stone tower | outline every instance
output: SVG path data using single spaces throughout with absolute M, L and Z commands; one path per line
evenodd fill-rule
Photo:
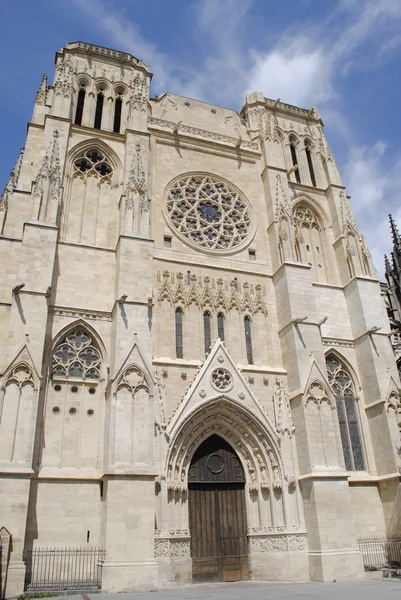
M 170 582 L 183 583 L 200 580 L 271 579 L 327 581 L 363 577 L 363 562 L 356 538 L 372 533 L 385 534 L 397 525 L 395 501 L 400 479 L 399 439 L 396 414 L 399 380 L 377 277 L 365 240 L 359 232 L 317 109 L 302 109 L 252 93 L 246 97 L 242 113 L 168 93 L 149 98 L 150 69 L 132 55 L 76 41 L 57 51 L 53 84 L 44 76 L 37 94 L 25 144 L 0 201 L 1 296 L 0 301 L 0 487 L 2 522 L 13 538 L 7 577 L 7 597 L 20 593 L 35 575 L 27 557 L 39 547 L 101 546 L 106 553 L 102 568 L 103 591 L 150 590 Z

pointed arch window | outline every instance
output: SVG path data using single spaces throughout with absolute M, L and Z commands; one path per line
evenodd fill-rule
M 223 341 L 225 340 L 224 320 L 225 319 L 224 314 L 220 312 L 217 316 L 217 322 L 218 336 L 222 342 Z
M 53 353 L 51 376 L 56 378 L 90 380 L 95 381 L 100 379 L 101 356 L 98 348 L 92 337 L 87 331 L 82 328 L 76 328 L 66 334 L 57 345 Z
M 210 312 L 206 311 L 203 316 L 204 332 L 205 354 L 208 354 L 210 350 L 211 344 L 211 317 Z
M 345 465 L 347 470 L 352 471 L 359 471 L 365 469 L 364 459 L 358 417 L 356 399 L 353 381 L 341 362 L 336 356 L 328 355 L 326 359 L 326 363 L 330 385 L 336 399 L 337 412 L 340 429 Z
M 299 163 L 297 157 L 296 147 L 296 143 L 293 137 L 290 141 L 290 149 L 292 161 L 293 166 L 297 166 L 298 167 L 295 171 L 295 175 L 296 181 L 297 183 L 301 183 L 301 180 L 299 170 Z
M 99 129 L 101 129 L 102 116 L 104 100 L 104 94 L 102 90 L 100 90 L 97 95 L 97 97 L 95 113 L 94 128 Z
M 253 352 L 252 347 L 251 324 L 251 319 L 248 315 L 244 317 L 245 344 L 246 342 L 246 352 L 248 364 L 253 364 Z
M 82 123 L 83 112 L 85 100 L 86 92 L 85 87 L 81 87 L 78 94 L 76 111 L 75 120 L 75 124 L 77 125 L 81 125 Z
M 316 180 L 313 163 L 312 158 L 311 146 L 309 142 L 308 141 L 305 145 L 305 150 L 307 161 L 312 186 L 316 187 Z
M 175 331 L 176 353 L 176 358 L 183 358 L 183 311 L 181 308 L 177 308 L 175 312 Z

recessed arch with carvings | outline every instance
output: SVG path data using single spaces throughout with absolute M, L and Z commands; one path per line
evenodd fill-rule
M 191 412 L 178 427 L 175 434 L 171 437 L 166 461 L 167 485 L 170 490 L 185 491 L 187 487 L 188 470 L 193 454 L 202 442 L 213 434 L 217 434 L 228 442 L 237 453 L 242 463 L 246 477 L 247 486 L 250 491 L 256 491 L 261 488 L 266 490 L 281 489 L 286 480 L 283 468 L 279 449 L 275 434 L 267 428 L 253 412 L 229 397 L 223 396 L 204 402 Z

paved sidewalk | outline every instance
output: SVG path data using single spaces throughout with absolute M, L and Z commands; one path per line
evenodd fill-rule
M 296 600 L 300 599 L 323 600 L 401 600 L 401 579 L 381 579 L 370 581 L 359 581 L 321 584 L 322 583 L 288 584 L 267 584 L 263 582 L 247 582 L 194 585 L 190 587 L 152 592 L 121 594 L 89 594 L 69 596 L 58 596 L 59 600 Z

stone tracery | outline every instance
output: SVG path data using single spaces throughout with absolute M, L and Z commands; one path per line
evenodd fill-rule
M 96 380 L 100 380 L 100 367 L 101 359 L 100 354 L 91 336 L 86 331 L 81 328 L 76 328 L 65 335 L 55 348 L 52 361 L 52 376 L 66 378 Z
M 239 192 L 227 183 L 214 177 L 206 175 L 191 175 L 174 182 L 168 192 L 166 207 L 168 218 L 175 231 L 183 241 L 193 244 L 199 248 L 210 251 L 226 251 L 243 245 L 249 237 L 251 225 L 251 216 L 248 204 Z
M 113 170 L 106 158 L 102 154 L 101 152 L 96 149 L 89 149 L 74 161 L 74 172 L 73 176 L 78 176 L 84 179 L 93 176 L 102 180 L 103 181 L 111 181 Z

